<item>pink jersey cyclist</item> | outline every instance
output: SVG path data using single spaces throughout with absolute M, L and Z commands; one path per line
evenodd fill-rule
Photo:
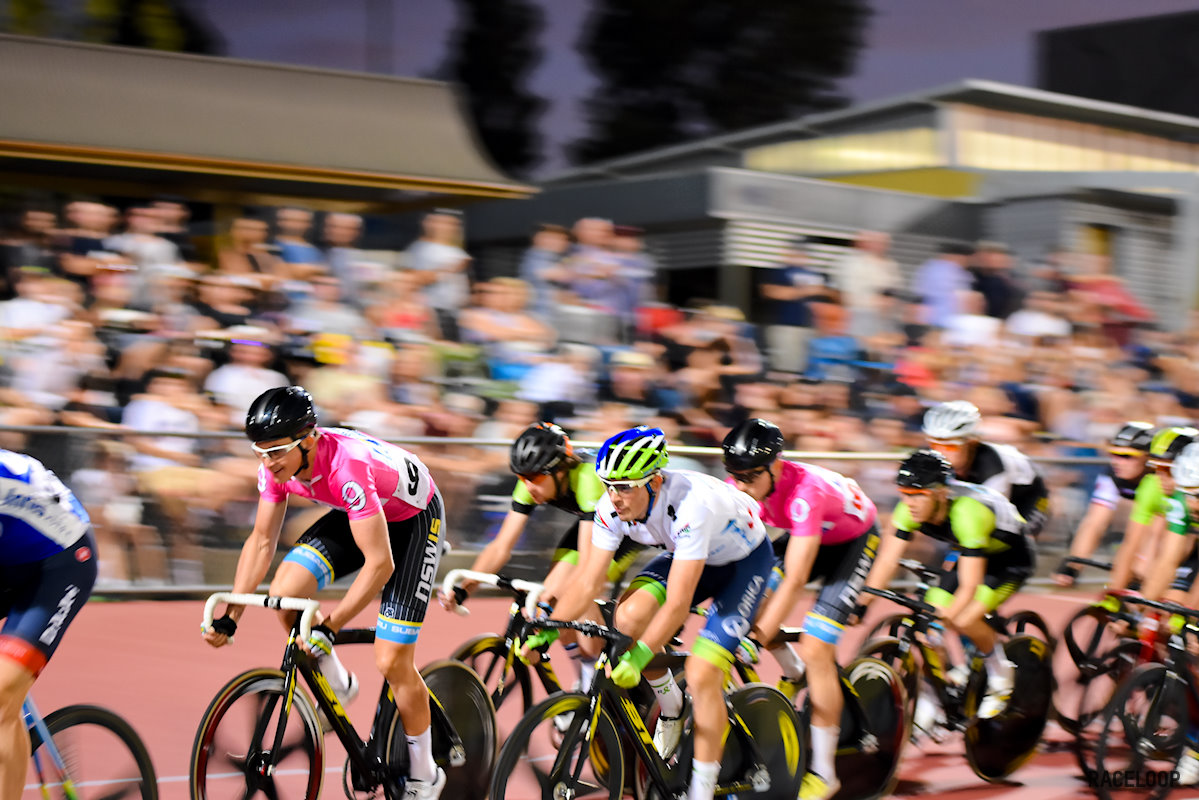
M 336 428 L 321 428 L 322 436 L 318 439 L 313 458 L 313 476 L 311 482 L 303 482 L 294 477 L 282 484 L 276 483 L 264 463 L 259 466 L 259 491 L 263 498 L 272 502 L 283 502 L 290 493 L 345 512 L 350 520 L 366 518 L 382 511 L 388 522 L 399 522 L 417 515 L 428 506 L 436 491 L 431 477 L 422 462 L 414 455 L 395 445 L 377 440 L 358 431 Z
M 440 495 L 425 465 L 412 453 L 354 430 L 335 428 L 315 428 L 318 434 L 312 456 L 312 475 L 306 482 L 294 477 L 278 484 L 264 462 L 259 469 L 259 492 L 265 502 L 284 503 L 289 495 L 304 497 L 333 509 L 305 532 L 283 561 L 298 563 L 314 575 L 319 589 L 363 566 L 364 556 L 354 541 L 349 522 L 382 513 L 386 519 L 395 569 L 383 592 L 376 628 L 376 637 L 403 644 L 415 643 L 421 628 L 441 552 L 444 521 Z
M 875 523 L 877 511 L 873 502 L 863 494 L 855 481 L 823 467 L 781 460 L 781 471 L 773 490 L 761 503 L 761 519 L 768 525 L 789 531 L 792 537 L 820 536 L 822 545 L 835 545 L 853 540 L 869 531 Z

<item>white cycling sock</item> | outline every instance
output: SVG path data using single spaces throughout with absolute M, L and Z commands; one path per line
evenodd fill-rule
M 410 777 L 416 780 L 428 783 L 436 781 L 437 768 L 432 755 L 431 742 L 431 726 L 421 733 L 415 736 L 406 736 L 410 757 Z
M 986 662 L 992 675 L 1010 676 L 1011 670 L 1011 665 L 1006 658 L 1002 643 L 997 640 L 994 645 L 992 652 L 984 656 Z
M 579 669 L 580 691 L 585 693 L 590 691 L 596 672 L 595 663 L 592 659 L 584 658 L 579 660 Z
M 783 676 L 791 680 L 797 680 L 804 675 L 805 664 L 789 643 L 769 651 L 782 668 Z
M 828 783 L 832 782 L 836 775 L 834 762 L 839 736 L 839 727 L 833 726 L 824 727 L 812 725 L 810 731 L 812 754 L 810 771 L 814 772 Z
M 647 680 L 658 698 L 661 714 L 666 717 L 675 718 L 679 717 L 682 712 L 684 703 L 684 697 L 671 672 L 667 671 L 662 677 Z
M 330 653 L 317 656 L 318 667 L 327 680 L 331 688 L 336 692 L 340 693 L 346 691 L 349 686 L 350 676 L 348 671 L 340 661 L 334 648 Z
M 693 761 L 691 777 L 687 800 L 714 800 L 714 793 L 719 774 L 720 762 L 705 762 Z

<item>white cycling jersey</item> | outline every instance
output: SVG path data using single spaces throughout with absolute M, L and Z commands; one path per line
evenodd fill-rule
M 707 564 L 717 566 L 735 562 L 747 557 L 766 537 L 766 529 L 759 517 L 756 500 L 714 477 L 690 470 L 662 470 L 663 482 L 655 497 L 647 519 L 641 522 L 621 522 L 607 493 L 597 502 L 592 531 L 593 544 L 604 551 L 615 551 L 624 537 L 645 545 L 660 547 L 674 553 L 675 560 L 704 560 Z

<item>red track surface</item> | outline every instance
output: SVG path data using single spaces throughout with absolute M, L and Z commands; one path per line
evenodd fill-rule
M 257 666 L 278 666 L 283 634 L 271 611 L 250 609 L 244 618 L 233 646 L 214 651 L 200 640 L 201 603 L 194 601 L 158 602 L 89 602 L 71 627 L 61 647 L 34 689 L 34 695 L 43 713 L 70 703 L 92 703 L 109 707 L 128 719 L 148 745 L 155 763 L 164 800 L 187 797 L 188 757 L 197 725 L 211 697 L 237 672 Z M 1079 778 L 1071 753 L 1051 747 L 1014 775 L 1011 784 L 989 785 L 974 776 L 962 758 L 960 741 L 952 739 L 940 745 L 907 749 L 896 797 L 930 795 L 958 800 L 993 798 L 1012 800 L 1093 796 Z M 502 628 L 509 600 L 479 599 L 472 602 L 473 615 L 464 619 L 431 607 L 420 642 L 418 664 L 447 656 L 459 643 L 478 633 Z M 350 709 L 363 734 L 370 722 L 371 704 L 381 686 L 369 646 L 342 647 L 341 659 L 362 678 L 362 695 Z M 1005 611 L 1031 607 L 1044 615 L 1055 632 L 1086 598 L 1075 594 L 1019 594 Z M 324 797 L 342 797 L 340 768 L 345 756 L 334 737 L 326 737 L 327 763 L 334 772 L 326 776 Z M 846 637 L 845 654 L 857 648 L 866 629 L 860 628 Z M 872 608 L 872 618 L 896 610 L 881 601 Z M 1066 742 L 1065 734 L 1051 725 L 1049 741 Z M 501 733 L 510 729 L 515 720 L 501 713 Z M 777 678 L 772 665 L 764 665 L 764 680 Z M 373 615 L 364 614 L 356 624 L 373 625 Z M 1176 791 L 1172 797 L 1196 797 L 1194 791 Z M 565 678 L 574 674 L 570 665 L 559 665 Z M 790 623 L 798 624 L 802 616 L 797 613 Z

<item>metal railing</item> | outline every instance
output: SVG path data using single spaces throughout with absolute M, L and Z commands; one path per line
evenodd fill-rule
M 96 522 L 101 573 L 98 593 L 204 593 L 229 587 L 239 550 L 252 525 L 257 496 L 255 476 L 257 463 L 240 431 L 191 432 L 46 426 L 0 426 L 0 446 L 29 453 L 50 467 L 78 494 Z M 508 439 L 407 437 L 390 440 L 436 463 L 446 448 L 477 448 L 480 459 L 461 459 L 463 467 L 430 466 L 446 501 L 447 527 L 453 548 L 442 567 L 469 566 L 476 552 L 493 537 L 509 508 L 515 479 L 507 470 Z M 1033 459 L 1055 472 L 1054 517 L 1040 538 L 1039 584 L 1056 564 L 1086 506 L 1094 476 L 1108 461 L 1102 457 L 1053 456 Z M 886 462 L 898 463 L 903 453 L 872 452 L 786 451 L 786 457 L 829 465 L 857 479 L 885 515 L 898 500 Z M 540 579 L 559 537 L 575 520 L 561 511 L 547 507 L 532 515 L 509 571 L 520 577 Z M 189 440 L 197 463 L 175 469 L 137 469 L 137 451 L 128 441 L 136 438 Z M 672 465 L 681 468 L 694 468 L 722 477 L 719 447 L 671 446 Z M 282 542 L 289 544 L 322 510 L 303 501 L 290 504 Z M 598 447 L 599 443 L 577 442 L 580 447 Z

